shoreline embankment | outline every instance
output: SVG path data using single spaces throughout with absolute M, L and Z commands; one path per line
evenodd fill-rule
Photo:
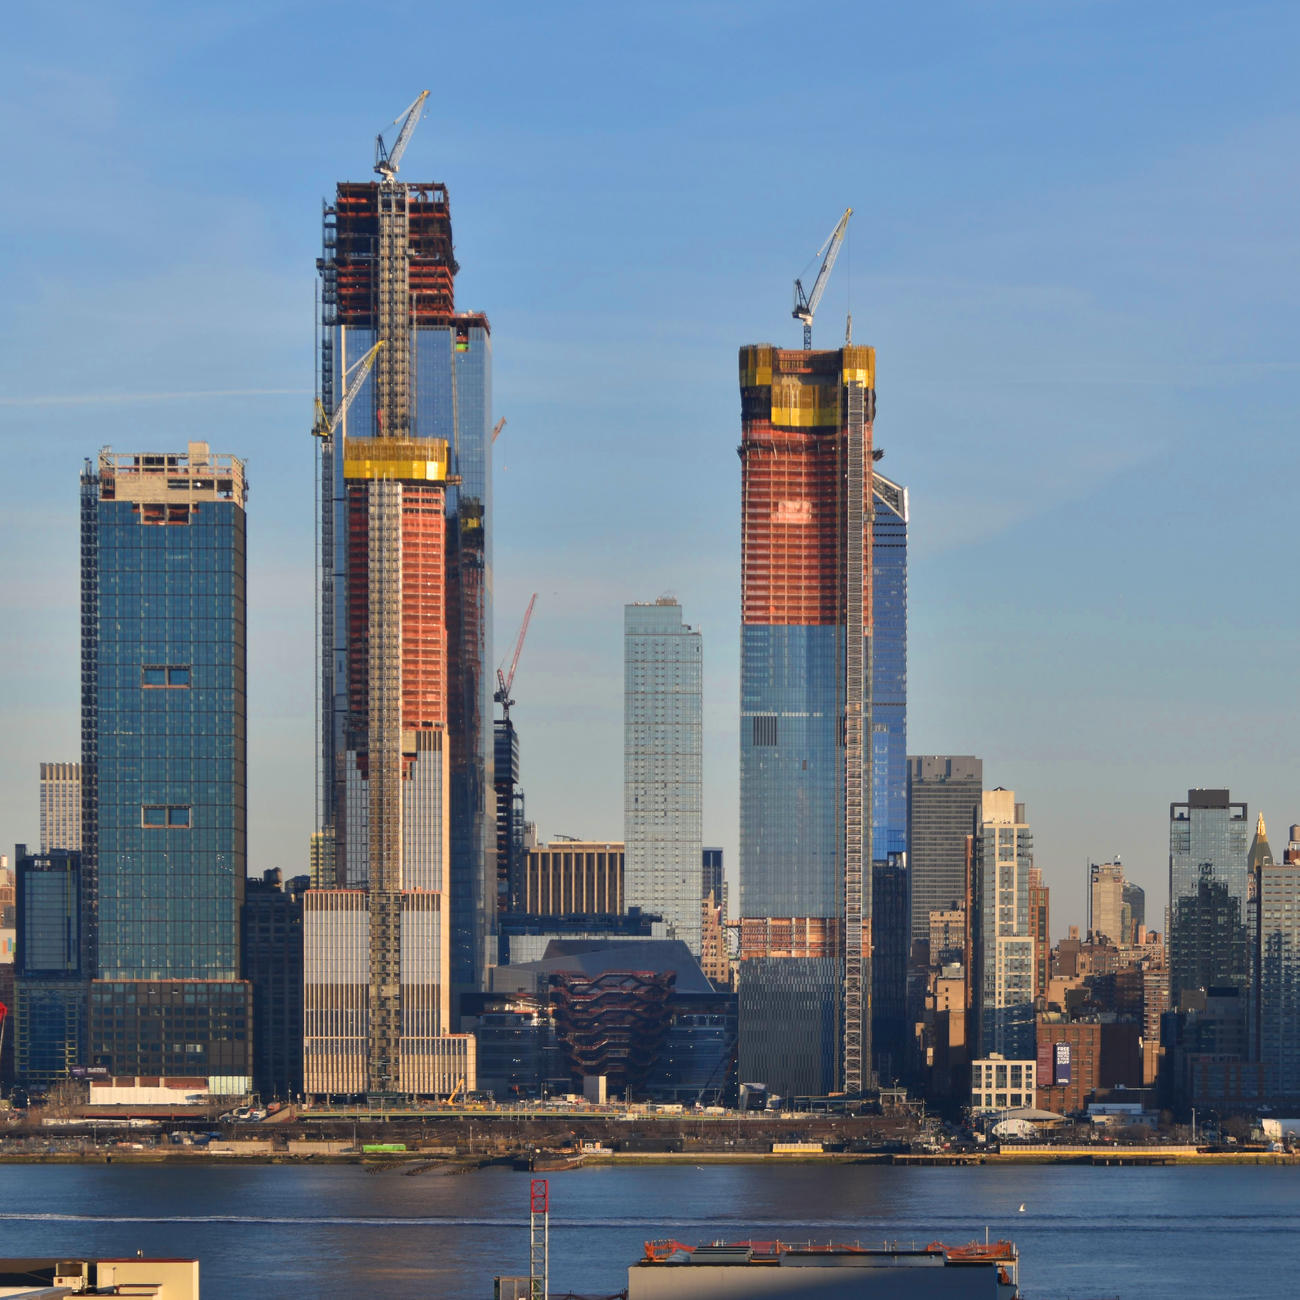
M 727 1151 L 651 1152 L 603 1152 L 576 1156 L 567 1168 L 546 1170 L 551 1174 L 575 1172 L 585 1168 L 660 1166 L 699 1168 L 714 1165 L 798 1165 L 993 1166 L 1066 1164 L 1114 1167 L 1146 1167 L 1267 1165 L 1300 1167 L 1300 1155 L 1249 1150 L 1230 1152 L 1152 1147 L 1116 1147 L 1109 1144 L 1103 1147 L 1046 1147 L 953 1153 L 857 1152 L 805 1152 L 797 1154 Z M 0 1164 L 63 1165 L 93 1164 L 215 1166 L 229 1163 L 280 1165 L 323 1164 L 359 1165 L 371 1171 L 441 1175 L 474 1172 L 485 1168 L 518 1166 L 523 1153 L 479 1157 L 419 1150 L 378 1154 L 360 1152 L 332 1142 L 302 1143 L 289 1150 L 248 1149 L 252 1143 L 240 1143 L 239 1151 L 219 1144 L 201 1150 L 156 1147 L 137 1150 L 113 1148 L 44 1152 L 0 1152 Z

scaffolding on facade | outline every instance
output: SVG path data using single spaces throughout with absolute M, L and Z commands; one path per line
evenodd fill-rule
M 402 813 L 403 567 L 403 484 L 393 479 L 377 478 L 368 484 L 368 720 L 367 753 L 370 803 L 368 871 L 370 902 L 370 993 L 369 1084 L 371 1091 L 388 1092 L 399 1087 L 403 1021 L 401 966 Z M 406 186 L 386 176 L 376 195 L 378 225 L 373 283 L 375 330 L 387 344 L 375 360 L 375 434 L 385 440 L 406 440 L 410 429 L 410 301 L 407 266 L 409 220 Z
M 869 877 L 864 882 L 864 864 L 870 862 L 870 822 L 864 815 L 864 796 L 872 774 L 863 736 L 870 734 L 869 612 L 870 548 L 872 504 L 865 386 L 860 380 L 845 373 L 844 488 L 842 595 L 844 602 L 844 779 L 843 784 L 844 942 L 843 1039 L 842 1088 L 850 1094 L 861 1092 L 870 1074 L 870 1016 L 869 1012 L 870 910 Z

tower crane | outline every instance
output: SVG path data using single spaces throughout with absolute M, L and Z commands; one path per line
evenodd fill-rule
M 311 432 L 314 436 L 324 439 L 331 438 L 360 390 L 363 382 L 373 366 L 376 358 L 385 343 L 381 339 L 345 373 L 343 383 L 343 395 L 332 417 L 327 414 L 321 401 L 317 397 L 315 405 L 315 416 Z
M 491 444 L 495 445 L 495 442 L 500 435 L 506 423 L 506 417 L 501 417 L 497 422 L 493 429 L 491 437 Z
M 828 238 L 818 250 L 815 257 L 823 259 L 811 292 L 805 295 L 800 277 L 794 283 L 795 303 L 792 316 L 803 323 L 803 350 L 812 350 L 812 324 L 817 307 L 824 292 L 829 275 L 838 256 L 852 211 L 847 208 Z
M 386 147 L 381 132 L 376 138 L 374 171 L 382 177 L 382 183 L 394 183 L 401 158 L 409 142 L 430 92 L 424 89 L 406 110 L 393 121 L 392 125 L 401 124 L 398 134 L 390 150 Z
M 533 593 L 522 621 L 508 675 L 499 666 L 497 672 L 498 688 L 494 694 L 494 700 L 502 705 L 504 720 L 509 720 L 509 710 L 515 701 L 510 698 L 510 692 L 538 593 Z

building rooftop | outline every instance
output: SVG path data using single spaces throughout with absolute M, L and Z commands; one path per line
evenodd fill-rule
M 1018 1298 L 1018 1251 L 1010 1240 L 954 1246 L 935 1241 L 925 1245 L 884 1242 L 880 1245 L 775 1241 L 717 1241 L 692 1247 L 674 1240 L 646 1241 L 644 1257 L 629 1269 L 629 1300 L 656 1300 L 660 1297 L 733 1297 L 753 1295 L 796 1297 L 823 1295 L 881 1298 L 905 1294 L 915 1297 L 997 1297 L 1001 1300 Z M 739 1282 L 734 1269 L 763 1269 L 763 1281 Z M 808 1270 L 835 1270 L 834 1279 L 810 1276 Z
M 687 945 L 681 940 L 657 939 L 627 939 L 613 943 L 603 939 L 551 940 L 541 961 L 527 964 L 528 968 L 543 973 L 573 972 L 588 976 L 596 976 L 613 971 L 673 972 L 676 976 L 675 988 L 678 993 L 713 993 L 713 989 Z
M 106 447 L 99 453 L 98 464 L 101 499 L 160 504 L 182 502 L 188 505 L 207 500 L 232 500 L 242 507 L 246 505 L 248 488 L 243 461 L 231 455 L 213 454 L 206 442 L 190 441 L 186 452 L 116 453 Z
M 0 1298 L 6 1300 L 46 1300 L 81 1295 L 150 1297 L 154 1300 L 199 1300 L 199 1264 L 195 1259 L 135 1257 L 121 1259 L 17 1258 L 0 1259 Z

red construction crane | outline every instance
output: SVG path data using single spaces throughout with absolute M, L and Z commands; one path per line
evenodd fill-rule
M 538 593 L 533 593 L 524 616 L 515 647 L 508 675 L 504 673 L 501 667 L 497 668 L 498 688 L 494 695 L 494 700 L 502 705 L 504 721 L 509 719 L 509 709 L 515 702 L 510 696 L 510 692 Z

